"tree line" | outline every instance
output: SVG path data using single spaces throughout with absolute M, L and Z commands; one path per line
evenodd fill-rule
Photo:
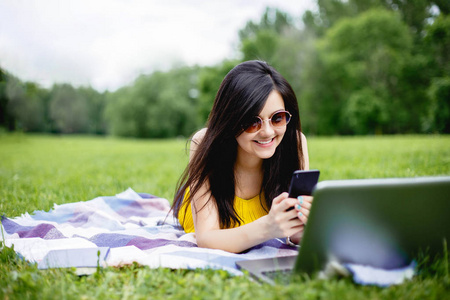
M 0 126 L 9 131 L 106 134 L 147 138 L 159 138 L 191 135 L 195 130 L 204 126 L 220 83 L 229 70 L 241 61 L 256 59 L 267 61 L 289 80 L 298 97 L 303 130 L 308 134 L 322 135 L 353 134 L 450 133 L 450 2 L 443 0 L 418 0 L 414 1 L 392 0 L 318 0 L 318 11 L 308 11 L 298 18 L 280 10 L 268 8 L 258 22 L 249 21 L 239 32 L 239 59 L 225 60 L 215 66 L 180 66 L 164 72 L 160 71 L 139 76 L 134 82 L 113 92 L 99 92 L 90 87 L 74 87 L 69 84 L 56 84 L 47 89 L 32 82 L 24 82 L 0 68 Z

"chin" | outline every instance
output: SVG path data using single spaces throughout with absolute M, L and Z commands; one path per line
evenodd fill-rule
M 272 151 L 268 152 L 258 153 L 258 156 L 262 159 L 268 159 L 272 157 L 273 157 L 273 156 L 275 153 L 275 151 Z

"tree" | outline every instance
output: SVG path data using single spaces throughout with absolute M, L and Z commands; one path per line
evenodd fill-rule
M 88 133 L 97 134 L 106 134 L 106 125 L 103 112 L 105 108 L 106 104 L 106 95 L 100 93 L 91 87 L 81 87 L 77 89 L 77 92 L 82 98 L 86 100 L 88 125 L 87 130 Z
M 239 61 L 230 61 L 226 60 L 215 66 L 204 67 L 200 70 L 199 75 L 198 83 L 199 95 L 197 112 L 198 116 L 198 120 L 199 124 L 205 124 L 213 105 L 217 92 L 219 89 L 220 85 L 224 78 L 233 67 L 239 63 Z
M 398 111 L 408 109 L 398 93 L 398 86 L 405 63 L 411 55 L 412 40 L 407 28 L 396 14 L 385 10 L 376 9 L 367 11 L 355 18 L 343 19 L 331 28 L 320 41 L 317 50 L 318 54 L 315 65 L 310 65 L 308 72 L 317 73 L 316 67 L 320 65 L 320 76 L 328 86 L 324 87 L 321 82 L 309 82 L 307 89 L 313 90 L 305 93 L 305 97 L 311 97 L 308 101 L 316 104 L 320 113 L 320 120 L 315 120 L 327 124 L 327 129 L 317 133 L 361 133 L 392 132 L 391 128 L 397 121 L 396 115 Z M 318 95 L 314 96 L 314 91 L 318 91 Z M 317 75 L 313 75 L 314 79 L 318 80 Z M 335 130 L 330 130 L 333 123 Z M 325 87 L 326 91 L 319 91 Z
M 5 91 L 6 104 L 5 111 L 6 118 L 14 122 L 10 128 L 16 130 L 18 129 L 27 132 L 40 132 L 46 130 L 45 109 L 45 100 L 47 95 L 47 91 L 41 88 L 36 84 L 32 82 L 23 83 L 18 79 L 12 76 L 9 76 L 4 87 Z
M 428 90 L 428 96 L 430 100 L 430 104 L 428 110 L 428 114 L 425 119 L 424 124 L 425 130 L 431 132 L 450 133 L 450 77 L 440 77 L 438 78 L 434 78 L 430 87 Z
M 432 77 L 430 86 L 428 87 L 426 96 L 429 98 L 429 105 L 427 114 L 423 121 L 423 129 L 427 132 L 439 132 L 450 133 L 450 15 L 441 15 L 431 24 L 426 29 L 425 41 L 432 58 L 431 62 L 433 73 L 428 77 Z
M 9 96 L 7 91 L 8 89 L 8 83 L 10 80 L 10 75 L 4 70 L 0 67 L 0 127 L 3 127 L 11 131 L 15 129 L 15 119 L 9 108 Z
M 449 1 L 443 0 L 412 0 L 408 1 L 400 0 L 318 0 L 318 12 L 307 11 L 303 16 L 303 20 L 307 28 L 315 32 L 318 36 L 322 36 L 342 18 L 356 17 L 356 16 L 373 8 L 384 9 L 399 13 L 402 19 L 419 38 L 430 17 L 433 17 L 432 8 L 435 4 L 443 14 L 448 14 L 450 7 Z
M 248 21 L 245 27 L 239 31 L 239 37 L 241 41 L 255 38 L 259 32 L 264 31 L 273 31 L 278 34 L 282 35 L 286 29 L 294 26 L 292 18 L 288 14 L 277 9 L 271 8 L 266 8 L 266 9 L 258 24 L 252 21 Z
M 198 94 L 197 90 L 198 68 L 180 67 L 167 72 L 156 72 L 150 75 L 141 75 L 132 86 L 122 88 L 109 96 L 105 114 L 111 133 L 121 136 L 129 136 L 146 138 L 150 137 L 155 138 L 172 137 L 180 135 L 187 136 L 192 134 L 198 128 L 197 109 Z
M 253 21 L 249 21 L 243 29 L 239 31 L 240 41 L 240 49 L 242 53 L 244 61 L 257 59 L 266 61 L 275 67 L 286 77 L 290 70 L 294 69 L 299 62 L 297 53 L 301 52 L 301 44 L 303 36 L 301 36 L 299 29 L 295 27 L 291 17 L 287 14 L 277 9 L 267 8 L 265 12 L 258 23 L 254 23 Z
M 66 133 L 83 133 L 88 132 L 89 124 L 89 120 L 88 115 L 89 111 L 88 107 L 87 100 L 81 95 L 69 84 L 55 84 L 51 90 L 50 103 L 50 117 L 54 123 L 57 132 Z
M 441 76 L 450 76 L 450 15 L 439 15 L 433 23 L 427 26 L 424 40 L 430 51 L 430 55 L 433 59 L 433 68 L 436 72 L 434 76 L 440 77 Z

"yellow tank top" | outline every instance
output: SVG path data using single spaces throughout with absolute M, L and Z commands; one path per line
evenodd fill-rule
M 269 209 L 265 209 L 266 207 L 265 201 L 262 201 L 264 205 L 261 205 L 260 196 L 258 195 L 248 200 L 240 198 L 236 196 L 235 199 L 234 205 L 236 212 L 241 219 L 241 225 L 247 224 L 252 222 L 267 214 Z M 188 201 L 189 193 L 189 188 L 187 188 L 184 197 L 183 203 L 178 215 L 178 219 L 185 232 L 190 233 L 195 231 L 190 201 Z M 238 227 L 237 223 L 236 225 L 232 227 Z

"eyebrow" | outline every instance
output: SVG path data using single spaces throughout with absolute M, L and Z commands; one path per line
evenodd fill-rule
M 280 108 L 272 112 L 269 116 L 270 117 L 274 115 L 276 113 L 280 111 L 284 111 L 287 109 L 283 108 Z M 256 115 L 261 118 L 263 118 L 259 115 Z

